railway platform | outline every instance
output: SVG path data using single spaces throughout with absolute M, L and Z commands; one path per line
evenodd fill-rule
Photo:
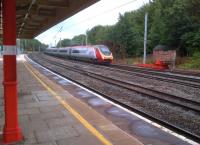
M 110 121 L 85 104 L 79 100 L 75 98 L 65 90 L 56 84 L 40 73 L 24 60 L 23 57 L 18 57 L 18 94 L 19 98 L 18 103 L 19 119 L 19 123 L 23 133 L 24 138 L 22 142 L 17 143 L 17 145 L 85 145 L 97 145 L 104 144 L 111 145 L 109 144 L 124 145 L 142 145 L 139 141 L 126 133 L 116 126 Z M 4 116 L 3 95 L 2 86 L 0 86 L 0 135 L 2 138 L 2 133 L 4 122 Z M 1 70 L 0 76 L 0 80 L 2 83 L 2 72 Z M 2 61 L 0 61 L 0 69 L 2 70 L 2 66 Z
M 193 144 L 198 144 L 161 126 L 137 115 L 129 111 L 110 101 L 105 99 L 98 95 L 54 73 L 34 62 L 27 57 L 22 55 L 17 57 L 18 69 L 18 101 L 19 123 L 23 133 L 24 138 L 22 142 L 17 143 L 16 145 L 96 145 L 100 144 L 111 145 L 140 145 L 144 144 L 149 145 L 169 145 L 173 144 L 180 145 L 186 145 Z M 2 86 L 0 86 L 0 135 L 2 138 L 2 133 L 4 122 L 4 105 L 2 96 L 3 96 Z M 0 59 L 0 68 L 2 71 L 2 59 Z M 0 72 L 0 80 L 2 83 L 2 72 Z

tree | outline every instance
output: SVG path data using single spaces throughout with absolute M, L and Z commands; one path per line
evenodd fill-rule
M 49 46 L 47 45 L 42 43 L 36 39 L 21 39 L 17 42 L 20 43 L 17 45 L 21 48 L 19 49 L 24 49 L 24 51 L 40 51 L 38 50 L 43 51 Z
M 110 31 L 110 28 L 112 27 L 108 26 L 104 26 L 98 25 L 100 26 L 96 26 L 92 28 L 92 29 L 87 32 L 88 38 L 88 42 L 91 44 L 101 44 L 106 41 L 109 40 L 108 35 Z
M 180 54 L 184 56 L 188 55 L 192 56 L 193 53 L 200 50 L 200 0 L 152 0 L 151 2 L 143 6 L 137 10 L 130 12 L 126 12 L 124 15 L 120 14 L 118 21 L 115 25 L 109 26 L 104 26 L 98 25 L 87 31 L 88 40 L 89 44 L 104 44 L 109 46 L 116 55 L 123 53 L 124 56 L 130 57 L 137 56 L 141 56 L 143 52 L 144 22 L 144 16 L 147 11 L 149 15 L 148 22 L 147 52 L 148 53 L 152 53 L 153 48 L 158 45 L 164 45 L 169 46 L 166 48 L 176 48 Z M 85 37 L 87 36 L 83 35 L 75 36 L 72 40 L 68 39 L 67 41 L 67 45 L 85 45 Z
M 86 43 L 86 35 L 82 34 L 81 35 L 75 36 L 73 37 L 71 41 L 72 41 L 72 45 L 85 45 Z
M 57 44 L 56 46 L 59 47 L 64 47 L 71 46 L 71 40 L 69 39 L 62 39 L 64 40 L 60 40 Z

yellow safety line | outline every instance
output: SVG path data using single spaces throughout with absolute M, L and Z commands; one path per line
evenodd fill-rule
M 27 69 L 41 84 L 56 98 L 69 112 L 83 124 L 90 132 L 100 140 L 103 144 L 108 145 L 112 145 L 112 143 L 111 143 L 97 130 L 85 119 L 77 112 L 67 103 L 63 100 L 61 96 L 60 96 L 54 91 L 49 87 L 48 86 L 47 84 L 38 77 L 38 75 L 36 75 L 28 65 L 24 63 L 24 64 Z

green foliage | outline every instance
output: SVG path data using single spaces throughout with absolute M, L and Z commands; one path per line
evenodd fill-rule
M 111 27 L 109 26 L 99 26 L 101 25 L 93 27 L 90 31 L 87 32 L 88 38 L 89 45 L 90 44 L 96 44 L 101 43 L 105 41 L 109 40 L 109 35 L 108 37 L 110 30 L 111 32 Z
M 86 43 L 86 35 L 82 34 L 74 37 L 73 38 L 71 41 L 72 41 L 71 44 L 74 45 L 85 45 Z
M 57 47 L 64 47 L 72 45 L 71 44 L 71 39 L 65 39 L 61 40 L 57 43 Z
M 86 44 L 85 39 L 86 41 L 86 35 L 82 34 L 81 35 L 75 36 L 71 39 L 65 39 L 61 40 L 57 43 L 56 47 L 63 47 L 77 45 L 85 45 Z
M 200 52 L 196 52 L 192 54 L 194 55 L 185 63 L 180 66 L 180 67 L 185 68 L 200 69 Z
M 18 46 L 22 49 L 22 48 L 26 51 L 43 51 L 49 46 L 42 43 L 36 39 L 21 39 L 17 41 Z
M 195 52 L 200 52 L 200 28 L 199 31 L 195 32 L 191 32 L 193 31 L 184 34 L 181 36 L 181 40 L 184 46 L 186 47 L 184 51 L 185 51 L 185 54 L 186 52 L 188 56 L 190 56 Z
M 110 26 L 94 26 L 91 30 L 87 31 L 88 41 L 89 44 L 108 44 L 111 48 L 114 54 L 125 53 L 125 57 L 130 57 L 141 56 L 143 53 L 144 26 L 144 16 L 147 11 L 148 15 L 148 24 L 147 53 L 151 53 L 155 46 L 160 45 L 164 45 L 170 48 L 176 48 L 181 56 L 192 56 L 193 52 L 200 51 L 200 0 L 152 0 L 150 3 L 143 6 L 137 10 L 131 12 L 127 12 L 122 15 L 120 13 L 118 22 L 114 25 Z M 74 37 L 71 41 L 71 43 L 68 39 L 66 45 L 80 45 L 85 44 L 85 35 L 80 35 Z
M 152 24 L 153 24 L 150 28 L 150 30 L 149 37 L 151 41 L 151 46 L 149 47 L 153 47 L 158 44 L 162 44 L 176 47 L 180 54 L 184 56 L 186 55 L 190 55 L 191 56 L 193 52 L 194 52 L 200 48 L 199 41 L 199 37 L 200 17 L 200 13 L 199 9 L 200 5 L 200 1 L 198 0 L 167 0 L 169 1 L 163 0 L 154 0 L 150 5 L 153 9 L 154 10 L 151 9 Z

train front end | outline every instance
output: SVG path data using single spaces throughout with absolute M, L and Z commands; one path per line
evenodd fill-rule
M 100 63 L 107 64 L 111 64 L 113 60 L 113 56 L 112 53 L 107 46 L 103 45 L 97 45 L 95 46 L 96 50 L 96 56 L 99 64 Z

